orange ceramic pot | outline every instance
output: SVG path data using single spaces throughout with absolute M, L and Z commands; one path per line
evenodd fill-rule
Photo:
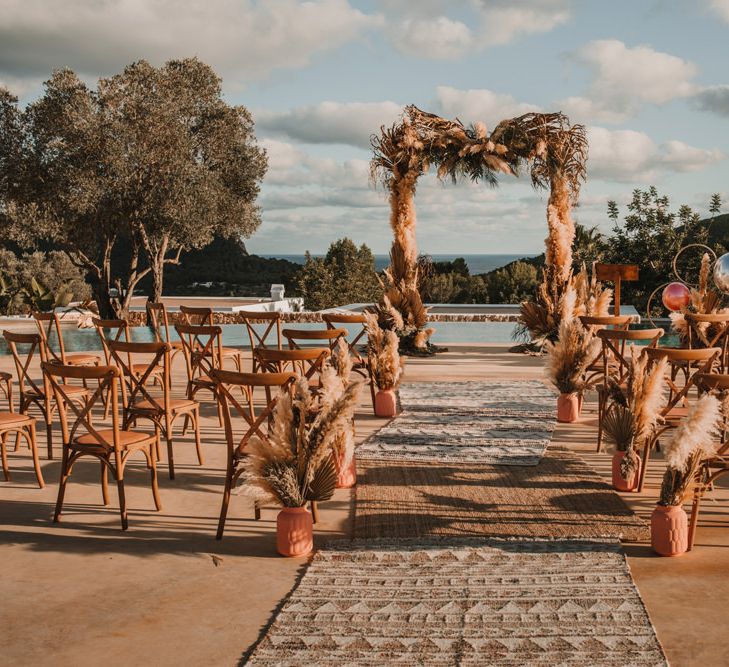
M 284 507 L 279 513 L 277 519 L 277 552 L 283 556 L 290 557 L 302 556 L 311 552 L 313 548 L 313 522 L 311 514 L 306 507 Z
M 656 553 L 663 556 L 679 556 L 686 552 L 688 547 L 688 522 L 686 513 L 681 506 L 667 506 L 657 505 L 651 516 L 651 546 Z
M 619 491 L 634 491 L 637 489 L 640 477 L 641 464 L 641 460 L 638 458 L 637 467 L 633 475 L 627 480 L 622 477 L 620 467 L 622 461 L 625 455 L 624 451 L 617 451 L 613 454 L 612 463 L 612 484 L 615 489 Z
M 578 394 L 574 393 L 569 394 L 559 394 L 557 405 L 557 421 L 563 423 L 571 423 L 576 421 L 579 416 L 579 405 Z
M 397 398 L 394 389 L 388 389 L 386 390 L 378 390 L 375 396 L 375 400 L 374 411 L 376 416 L 381 417 L 394 417 L 397 413 Z
M 345 467 L 342 466 L 342 456 L 335 456 L 335 462 L 337 470 L 337 477 L 336 488 L 350 488 L 356 485 L 356 461 L 353 453 L 350 463 Z

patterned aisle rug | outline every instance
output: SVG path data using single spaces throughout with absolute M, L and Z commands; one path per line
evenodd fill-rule
M 435 536 L 499 536 L 576 538 L 621 537 L 630 541 L 645 541 L 649 538 L 648 524 L 627 507 L 623 499 L 575 453 L 565 449 L 550 448 L 538 466 L 509 466 L 428 464 L 409 462 L 358 461 L 354 533 L 356 538 L 425 538 Z
M 404 412 L 357 447 L 357 457 L 362 460 L 390 460 L 432 462 L 457 462 L 502 465 L 537 465 L 550 442 L 555 424 L 555 395 L 542 382 L 519 381 L 515 382 L 472 382 L 420 383 L 402 386 L 400 393 Z
M 383 541 L 355 542 L 317 553 L 300 583 L 285 604 L 246 664 L 258 666 L 347 665 L 526 665 L 655 666 L 667 664 L 646 611 L 631 578 L 627 564 L 617 541 L 572 541 L 492 540 L 482 541 Z

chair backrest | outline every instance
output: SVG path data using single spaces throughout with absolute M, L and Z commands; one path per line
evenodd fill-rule
M 263 429 L 264 424 L 271 424 L 273 413 L 280 391 L 288 390 L 298 377 L 296 374 L 288 372 L 278 373 L 241 373 L 214 368 L 211 372 L 211 377 L 215 383 L 218 403 L 223 420 L 229 456 L 243 452 L 248 441 L 255 435 L 266 441 L 268 435 Z M 265 405 L 257 412 L 254 401 L 254 392 L 255 388 L 263 388 L 265 395 Z M 244 430 L 240 439 L 234 435 L 233 417 L 243 418 Z M 238 389 L 243 399 L 235 398 L 234 389 Z
M 606 385 L 611 377 L 619 383 L 623 382 L 627 376 L 629 368 L 629 361 L 626 354 L 626 343 L 646 342 L 647 346 L 643 349 L 653 348 L 657 346 L 660 339 L 665 333 L 663 329 L 656 328 L 654 329 L 637 329 L 633 330 L 613 329 L 601 329 L 596 332 L 596 336 L 601 340 L 602 346 L 601 353 L 604 381 Z
M 601 328 L 610 327 L 617 329 L 627 329 L 632 321 L 633 317 L 631 316 L 619 316 L 611 315 L 609 316 L 580 316 L 579 319 L 582 324 L 585 328 L 592 328 L 593 330 Z
M 204 326 L 214 326 L 213 309 L 209 307 L 191 307 L 183 305 L 180 305 L 180 310 L 182 322 L 185 324 Z
M 169 319 L 165 304 L 162 302 L 156 302 L 148 301 L 146 307 L 150 322 L 156 341 L 169 343 L 171 342 L 170 333 L 170 326 Z
M 169 360 L 170 344 L 163 342 L 132 342 L 117 340 L 109 340 L 108 345 L 113 365 L 117 366 L 121 372 L 122 399 L 125 410 L 133 408 L 136 403 L 143 400 L 149 401 L 152 406 L 159 406 L 161 413 L 164 409 L 165 414 L 170 413 L 170 387 Z M 162 404 L 150 394 L 147 384 L 153 374 L 160 366 L 163 370 L 162 396 Z M 146 368 L 141 372 L 134 372 L 133 364 L 145 363 Z M 142 362 L 138 359 L 143 355 L 145 360 Z
M 190 382 L 202 375 L 210 375 L 211 370 L 222 367 L 222 329 L 218 326 L 213 326 L 182 324 L 176 324 L 175 329 L 181 341 L 186 364 L 188 380 Z
M 364 314 L 325 313 L 321 316 L 328 329 L 337 330 L 343 330 L 347 332 L 343 338 L 347 344 L 350 353 L 359 363 L 365 363 L 365 359 L 356 347 L 361 344 L 366 344 L 367 333 L 366 328 L 367 320 Z M 350 330 L 345 327 L 337 325 L 359 325 L 359 330 L 350 342 L 348 339 Z
M 252 354 L 258 349 L 282 349 L 282 344 L 281 313 L 276 311 L 272 312 L 264 312 L 240 311 L 239 314 L 242 318 L 247 330 Z M 263 323 L 265 327 L 262 334 L 259 334 L 254 325 L 257 323 Z
M 29 369 L 37 351 L 42 362 L 47 360 L 45 354 L 45 348 L 42 344 L 42 340 L 40 334 L 12 332 L 5 330 L 3 335 L 11 352 L 15 366 L 19 389 L 21 397 L 25 395 L 28 390 L 39 397 L 44 398 L 50 397 L 48 384 L 44 374 L 41 386 L 30 376 Z M 27 350 L 22 353 L 18 349 L 18 345 L 28 345 Z
M 65 347 L 61 329 L 60 319 L 56 313 L 44 313 L 35 311 L 32 315 L 36 323 L 41 339 L 41 345 L 44 349 L 45 354 L 48 361 L 54 361 L 62 364 L 66 364 Z M 50 342 L 55 333 L 58 343 L 58 352 L 52 349 Z
M 687 324 L 689 348 L 693 348 L 698 345 L 702 345 L 708 347 L 722 347 L 722 367 L 726 370 L 727 355 L 729 348 L 729 313 L 712 313 L 708 314 L 692 313 L 685 313 L 684 316 Z M 707 325 L 706 335 L 702 335 L 698 327 L 702 324 Z
M 260 368 L 267 372 L 292 372 L 311 380 L 322 372 L 324 363 L 331 353 L 330 348 L 302 348 L 304 349 L 282 350 L 260 349 L 255 352 Z
M 92 318 L 92 322 L 98 333 L 107 365 L 112 365 L 110 350 L 108 345 L 109 341 L 119 341 L 123 340 L 128 342 L 131 340 L 128 322 L 123 319 L 108 319 Z
M 120 433 L 117 386 L 120 375 L 119 369 L 115 366 L 73 366 L 44 361 L 41 365 L 44 375 L 48 380 L 55 397 L 59 413 L 64 443 L 70 444 L 81 428 L 90 435 L 93 442 L 85 446 L 89 448 L 98 448 L 107 452 L 109 448 L 108 440 L 101 435 L 91 420 L 92 411 L 97 404 L 102 402 L 105 395 L 110 396 L 111 402 L 112 430 L 112 446 L 115 451 L 118 466 L 122 464 L 122 449 L 119 435 Z M 66 393 L 68 387 L 64 381 L 68 379 L 75 379 L 97 381 L 98 385 L 94 392 L 89 392 L 89 396 L 83 404 L 79 404 Z M 74 415 L 73 423 L 69 426 L 68 408 Z
M 303 345 L 307 343 L 324 343 L 328 346 L 330 350 L 334 348 L 339 338 L 346 338 L 348 334 L 347 330 L 343 328 L 303 329 L 297 329 L 287 328 L 282 331 L 283 336 L 288 340 L 289 349 L 302 349 Z
M 722 353 L 722 348 L 706 348 L 690 349 L 658 347 L 645 350 L 651 362 L 656 362 L 665 357 L 673 368 L 681 367 L 686 378 L 683 387 L 678 387 L 674 380 L 674 372 L 666 379 L 671 395 L 667 404 L 662 410 L 662 414 L 666 415 L 680 402 L 685 398 L 693 387 L 697 387 L 697 379 L 707 373 L 711 372 L 713 366 Z

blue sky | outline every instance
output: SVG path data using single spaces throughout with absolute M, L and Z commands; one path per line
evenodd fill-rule
M 247 243 L 250 251 L 268 254 L 323 252 L 331 241 L 345 235 L 385 253 L 390 243 L 386 194 L 367 181 L 368 137 L 382 124 L 393 122 L 404 105 L 414 103 L 424 109 L 468 122 L 480 120 L 492 129 L 500 120 L 531 110 L 562 111 L 588 127 L 590 145 L 589 176 L 576 217 L 581 223 L 609 228 L 604 209 L 609 197 L 625 203 L 633 188 L 655 184 L 677 204 L 688 203 L 704 214 L 712 191 L 729 196 L 729 0 L 572 1 L 568 0 L 316 0 L 311 2 L 227 0 L 63 0 L 0 0 L 0 80 L 27 101 L 39 93 L 41 82 L 54 67 L 70 66 L 91 82 L 143 57 L 157 64 L 169 59 L 197 55 L 220 73 L 228 100 L 249 106 L 257 122 L 257 135 L 270 154 L 270 168 L 262 190 L 263 225 Z M 497 190 L 474 184 L 441 184 L 430 174 L 421 180 L 416 200 L 420 249 L 430 253 L 538 253 L 545 235 L 545 193 L 535 191 L 524 181 L 504 178 Z

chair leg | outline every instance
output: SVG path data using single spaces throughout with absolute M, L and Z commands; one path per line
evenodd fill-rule
M 196 451 L 199 465 L 203 465 L 204 461 L 202 452 L 201 447 L 200 430 L 199 415 L 199 407 L 194 410 L 193 416 L 193 423 L 195 438 Z
M 318 513 L 318 506 L 316 501 L 311 501 L 310 505 L 311 507 L 312 519 L 314 524 L 318 523 L 319 516 Z
M 59 523 L 65 494 L 66 487 L 70 474 L 68 462 L 68 451 L 65 445 L 64 446 L 61 469 L 61 475 L 57 500 L 53 523 Z
M 260 520 L 261 516 L 261 510 L 260 505 L 258 501 L 254 501 L 254 516 L 255 520 Z
M 168 461 L 169 477 L 171 480 L 175 479 L 174 463 L 173 454 L 172 438 L 170 433 L 165 433 L 166 444 L 167 446 Z
M 48 460 L 53 460 L 52 431 L 52 423 L 49 418 L 46 424 L 47 448 L 47 456 Z
M 100 466 L 101 468 L 100 472 L 102 493 L 102 498 L 104 506 L 109 506 L 108 487 L 108 469 L 104 462 L 100 462 Z
M 223 535 L 230 500 L 232 484 L 232 477 L 233 471 L 231 463 L 229 462 L 226 474 L 226 479 L 219 520 L 216 536 L 216 540 L 221 540 Z
M 151 477 L 151 483 L 154 503 L 157 511 L 161 511 L 162 507 L 159 495 L 156 462 L 153 446 L 150 446 L 150 449 L 148 459 L 148 465 L 150 469 Z
M 650 450 L 652 446 L 652 442 L 650 441 L 645 444 L 643 454 L 643 459 L 639 477 L 639 481 L 637 489 L 638 494 L 642 492 L 643 487 L 646 474 L 648 462 L 650 457 Z
M 698 486 L 695 490 L 689 526 L 688 541 L 688 548 L 689 552 L 693 548 L 696 529 L 697 527 L 702 492 Z
M 45 485 L 41 470 L 37 446 L 36 427 L 34 422 L 28 426 L 28 433 L 29 445 L 32 453 L 34 469 L 39 487 L 43 489 Z
M 127 530 L 128 528 L 127 510 L 123 477 L 121 477 L 121 473 L 117 470 L 117 483 L 119 499 L 119 506 L 122 526 L 122 530 Z
M 2 465 L 3 472 L 5 481 L 10 481 L 11 478 L 8 465 L 6 447 L 7 437 L 7 433 L 3 433 L 0 437 L 0 449 Z

